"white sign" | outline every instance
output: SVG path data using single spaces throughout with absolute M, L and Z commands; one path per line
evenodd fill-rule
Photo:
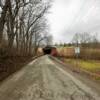
M 75 54 L 80 54 L 80 48 L 79 47 L 75 47 Z

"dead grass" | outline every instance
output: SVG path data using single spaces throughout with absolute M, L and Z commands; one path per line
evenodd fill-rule
M 85 75 L 85 73 L 88 74 L 90 77 L 91 75 L 93 79 L 100 80 L 100 60 L 88 60 L 76 59 L 72 59 L 62 58 L 61 60 L 66 63 L 70 65 L 72 68 L 73 70 L 77 70 L 83 73 L 83 71 Z M 71 65 L 72 65 L 73 66 L 71 66 Z
M 32 60 L 31 57 L 9 57 L 5 59 L 0 59 L 0 81 L 1 81 L 7 77 L 11 74 L 15 72 L 21 68 L 25 65 Z
M 63 61 L 65 61 L 65 62 L 73 64 L 77 66 L 77 64 L 80 68 L 93 72 L 100 71 L 100 61 L 90 60 L 82 60 L 78 59 L 80 60 L 71 59 L 67 59 Z

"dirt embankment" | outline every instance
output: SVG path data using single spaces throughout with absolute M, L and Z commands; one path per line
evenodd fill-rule
M 29 63 L 32 59 L 32 57 L 6 57 L 8 58 L 0 59 L 0 81 L 2 81 L 3 80 L 11 74 L 15 72 L 21 68 L 26 64 Z

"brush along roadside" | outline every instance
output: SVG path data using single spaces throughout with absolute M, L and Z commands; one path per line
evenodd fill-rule
M 60 60 L 67 64 L 68 64 L 72 67 L 70 68 L 77 72 L 84 73 L 92 77 L 93 79 L 100 80 L 100 61 L 94 60 L 89 60 L 75 59 L 70 59 L 64 58 L 60 58 Z

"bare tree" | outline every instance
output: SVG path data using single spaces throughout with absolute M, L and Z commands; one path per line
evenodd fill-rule
M 0 23 L 0 44 L 2 42 L 3 34 L 4 25 L 6 21 L 6 14 L 8 9 L 9 3 L 8 5 L 9 0 L 4 0 L 2 1 L 0 0 L 0 6 L 1 10 Z M 3 4 L 4 2 L 4 6 Z
M 8 51 L 12 51 L 14 47 L 15 49 L 16 47 L 16 52 L 18 52 L 20 54 L 25 55 L 32 54 L 34 50 L 36 51 L 40 44 L 47 38 L 48 34 L 47 29 L 48 31 L 48 25 L 46 20 L 45 15 L 50 7 L 50 1 L 48 0 L 2 0 L 2 1 L 0 0 L 0 6 L 2 10 L 1 9 L 0 23 L 1 27 L 0 28 L 0 44 L 2 41 L 2 39 L 4 32 L 3 30 L 5 30 L 7 35 L 7 40 L 6 40 L 8 44 Z M 46 33 L 46 37 L 45 35 Z
M 99 42 L 97 38 L 97 34 L 93 35 L 89 34 L 91 33 L 83 32 L 85 33 L 76 33 L 73 38 L 72 41 L 74 44 L 79 44 L 83 47 L 96 47 Z
M 78 46 L 80 42 L 80 33 L 76 33 L 73 37 L 72 42 L 75 46 Z

